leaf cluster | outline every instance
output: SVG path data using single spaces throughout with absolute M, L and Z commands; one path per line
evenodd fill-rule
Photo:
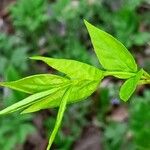
M 146 2 L 146 0 L 126 0 L 121 2 L 123 2 L 121 6 L 118 6 L 116 2 L 112 1 L 107 1 L 103 0 L 99 1 L 93 1 L 81 0 L 76 2 L 68 0 L 61 0 L 53 2 L 50 2 L 38 0 L 17 0 L 14 5 L 9 8 L 9 14 L 15 30 L 15 36 L 0 34 L 0 75 L 5 75 L 4 80 L 11 81 L 17 79 L 23 71 L 27 70 L 27 64 L 26 59 L 29 47 L 31 52 L 38 54 L 43 54 L 44 53 L 49 56 L 71 58 L 94 64 L 98 62 L 93 55 L 94 54 L 86 52 L 86 48 L 90 46 L 89 42 L 82 44 L 87 39 L 81 18 L 85 18 L 89 20 L 95 24 L 99 24 L 102 28 L 111 33 L 120 40 L 129 48 L 135 45 L 142 45 L 146 44 L 149 40 L 149 36 L 148 32 L 140 32 L 140 25 L 148 26 L 150 22 L 149 21 L 149 13 L 146 14 L 145 11 L 141 14 L 137 13 L 139 8 L 143 2 Z M 124 88 L 121 88 L 122 93 L 127 93 L 119 95 L 124 99 L 128 99 L 135 87 L 136 79 L 130 79 L 130 81 L 126 81 Z M 112 75 L 116 77 L 127 79 L 134 75 L 134 73 L 124 72 L 123 73 L 117 70 L 117 72 L 109 71 L 103 67 L 106 75 Z M 33 107 L 33 110 L 41 110 L 40 106 L 44 108 L 49 108 L 49 104 L 44 103 L 39 101 L 39 107 L 36 103 Z M 9 102 L 14 103 L 18 100 L 22 99 L 21 97 L 17 96 L 17 98 L 10 96 Z M 135 84 L 129 92 L 126 87 L 132 85 L 130 84 Z M 149 81 L 142 77 L 141 83 L 146 83 Z M 41 41 L 47 42 L 43 49 L 43 47 L 43 45 Z M 57 102 L 53 102 L 53 106 L 56 106 Z M 64 91 L 60 92 L 60 95 L 62 95 Z M 43 50 L 38 51 L 36 49 L 41 49 Z M 45 51 L 46 48 L 49 51 Z M 16 78 L 12 78 L 13 75 Z M 19 93 L 15 94 L 19 95 Z
M 139 69 L 132 55 L 122 43 L 109 34 L 97 28 L 85 20 L 85 24 L 87 28 L 96 54 L 101 65 L 104 69 L 100 69 L 90 65 L 80 62 L 74 60 L 64 59 L 58 59 L 39 56 L 32 57 L 31 59 L 43 61 L 45 63 L 49 66 L 66 75 L 65 76 L 61 76 L 50 74 L 40 74 L 27 77 L 16 81 L 8 82 L 0 82 L 0 85 L 7 87 L 26 93 L 31 94 L 30 96 L 0 111 L 0 115 L 11 113 L 19 110 L 23 111 L 20 113 L 29 113 L 37 111 L 48 108 L 59 107 L 58 113 L 54 129 L 50 137 L 49 143 L 47 149 L 50 149 L 61 123 L 67 104 L 74 103 L 82 100 L 86 98 L 92 94 L 96 89 L 103 78 L 109 76 L 113 76 L 122 79 L 126 80 L 121 87 L 119 95 L 123 101 L 127 101 L 131 96 L 135 90 L 138 84 L 145 84 L 150 82 L 150 76 L 147 72 L 142 69 Z

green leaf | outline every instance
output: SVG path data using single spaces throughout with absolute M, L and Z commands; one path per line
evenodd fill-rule
M 99 81 L 95 80 L 91 81 L 87 80 L 75 81 L 73 84 L 72 90 L 70 96 L 69 94 L 68 103 L 74 103 L 82 100 L 88 97 L 96 90 L 99 85 L 101 80 L 102 80 L 103 76 Z
M 40 75 L 35 75 L 24 78 L 16 81 L 8 82 L 0 82 L 0 86 L 4 86 L 16 90 L 31 94 L 40 92 L 46 90 L 51 89 L 55 87 L 59 87 L 62 84 L 64 84 L 69 81 L 68 80 L 67 78 L 64 78 L 60 76 L 49 74 L 38 74 Z
M 63 95 L 66 89 L 67 88 L 62 88 L 56 92 L 41 99 L 36 103 L 34 103 L 21 112 L 21 114 L 30 113 L 38 111 L 44 109 L 52 108 L 58 106 L 60 106 L 60 102 Z
M 79 78 L 83 79 L 84 77 L 84 79 L 99 80 L 97 79 L 101 78 L 103 72 L 95 67 L 84 63 L 73 60 L 65 59 L 57 59 L 45 57 L 37 56 L 33 56 L 35 57 L 31 57 L 31 59 L 38 60 L 40 60 L 46 63 L 53 68 L 63 73 L 64 73 L 69 76 L 69 77 L 74 79 Z
M 143 73 L 143 69 L 142 69 L 133 77 L 132 77 L 125 81 L 125 83 L 121 86 L 120 93 L 119 92 L 120 97 L 123 101 L 127 101 L 133 93 L 135 90 L 138 83 L 141 78 Z
M 66 107 L 69 94 L 70 94 L 71 88 L 70 88 L 66 90 L 62 98 L 59 109 L 58 114 L 56 120 L 55 126 L 53 131 L 50 137 L 49 142 L 47 149 L 48 150 L 50 150 L 52 144 L 58 131 L 58 130 L 60 127 L 62 120 Z
M 0 115 L 11 113 L 19 110 L 31 105 L 32 103 L 36 102 L 42 98 L 51 94 L 57 91 L 58 89 L 59 88 L 55 88 L 53 89 L 52 89 L 42 92 L 34 94 L 16 103 L 0 111 Z
M 77 102 L 82 100 L 88 97 L 89 96 L 95 91 L 98 86 L 100 81 L 91 81 L 87 80 L 77 81 L 79 80 L 72 81 L 70 79 L 70 82 L 72 82 L 72 89 L 69 96 L 68 97 L 68 104 Z M 64 92 L 66 89 L 67 88 L 62 88 L 64 89 L 59 90 L 55 93 L 46 97 L 45 97 L 36 103 L 30 106 L 21 113 L 29 113 L 41 110 L 42 109 L 46 109 L 50 108 L 57 107 L 59 106 L 61 101 L 61 97 L 62 97 Z
M 123 44 L 109 34 L 97 28 L 91 24 L 86 21 L 85 22 L 86 26 L 90 35 L 94 48 L 97 56 L 101 64 L 106 70 L 113 71 L 136 72 L 137 70 L 137 66 L 133 57 Z

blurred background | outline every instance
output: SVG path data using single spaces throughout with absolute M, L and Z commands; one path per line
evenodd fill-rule
M 73 59 L 87 63 L 99 67 L 98 61 L 94 53 L 87 31 L 83 22 L 84 18 L 96 26 L 106 31 L 114 36 L 118 39 L 128 48 L 135 58 L 138 64 L 150 73 L 150 0 L 0 0 L 0 81 L 12 81 L 30 75 L 41 73 L 56 73 L 45 64 L 29 60 L 28 56 L 39 55 L 60 58 L 66 58 Z M 61 128 L 58 133 L 52 148 L 54 150 L 150 150 L 150 94 L 149 85 L 139 87 L 134 95 L 129 102 L 125 103 L 120 100 L 118 95 L 120 86 L 122 82 L 110 77 L 104 80 L 96 91 L 88 100 L 75 104 L 69 106 L 65 114 Z M 58 108 L 41 111 L 28 115 L 20 115 L 16 113 L 6 116 L 0 117 L 0 150 L 44 150 L 48 141 L 49 134 L 53 130 Z M 10 105 L 18 101 L 27 96 L 19 92 L 13 91 L 6 88 L 0 88 L 0 109 Z

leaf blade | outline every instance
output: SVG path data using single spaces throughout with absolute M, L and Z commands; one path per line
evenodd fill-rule
M 137 85 L 139 81 L 142 76 L 143 72 L 142 68 L 135 76 L 130 78 L 126 81 L 124 83 L 121 87 L 119 94 L 120 98 L 124 101 L 126 102 L 128 100 L 135 90 Z
M 64 59 L 58 59 L 45 57 L 39 56 L 33 56 L 35 57 L 31 57 L 31 59 L 36 60 L 40 60 L 44 62 L 53 68 L 61 72 L 66 74 L 71 78 L 75 79 L 78 78 L 83 78 L 84 76 L 84 79 L 95 79 L 95 80 L 102 76 L 103 72 L 97 68 L 93 66 L 80 62 L 74 60 Z
M 9 88 L 23 92 L 27 93 L 32 94 L 44 91 L 45 90 L 51 89 L 52 88 L 57 87 L 61 84 L 63 84 L 69 81 L 68 80 L 67 78 L 63 78 L 63 77 L 51 74 L 37 74 L 39 75 L 34 75 L 23 78 L 19 80 L 8 82 L 0 82 L 0 86 L 8 87 Z
M 100 81 L 87 81 L 83 80 L 82 82 L 79 82 L 73 85 L 72 84 L 72 89 L 68 98 L 68 100 L 67 104 L 69 104 L 77 102 L 82 100 L 86 98 L 92 94 L 96 89 L 99 84 Z M 36 103 L 32 105 L 27 108 L 21 113 L 25 114 L 23 113 L 29 113 L 38 111 L 44 109 L 52 108 L 57 107 L 60 105 L 61 98 L 64 92 L 65 89 L 66 91 L 66 88 L 62 89 L 56 92 L 59 92 L 59 94 L 57 93 L 53 95 L 48 96 L 42 99 Z
M 53 142 L 58 131 L 58 130 L 60 127 L 62 121 L 63 115 L 65 111 L 67 103 L 68 97 L 68 96 L 70 93 L 70 89 L 67 89 L 66 92 L 65 92 L 60 104 L 59 110 L 57 116 L 55 126 L 53 131 L 50 137 L 49 142 L 47 148 L 47 150 L 49 150 L 50 149 Z
M 61 98 L 63 95 L 66 89 L 66 88 L 59 90 L 55 93 L 51 95 L 47 96 L 43 98 L 39 101 L 38 102 L 33 104 L 26 108 L 20 113 L 22 114 L 31 113 L 41 110 L 45 109 L 52 108 L 54 107 L 54 103 L 55 105 L 55 107 L 61 105 L 60 104 Z M 54 102 L 52 101 L 55 101 L 55 104 Z
M 104 68 L 104 69 L 112 71 L 119 71 L 136 72 L 137 70 L 137 66 L 133 57 L 123 44 L 109 34 L 97 28 L 85 20 L 84 21 L 91 38 L 94 48 L 96 54 L 101 64 Z
M 10 106 L 9 106 L 6 108 L 0 111 L 0 115 L 2 115 L 17 111 L 29 105 L 33 102 L 39 99 L 51 94 L 52 93 L 57 91 L 59 89 L 56 88 L 54 89 L 53 89 L 42 92 L 34 94 L 16 103 Z

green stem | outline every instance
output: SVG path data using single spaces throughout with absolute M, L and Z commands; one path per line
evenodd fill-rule
M 143 74 L 146 78 L 150 79 L 150 74 L 149 74 L 144 70 L 143 69 Z
M 136 73 L 130 72 L 125 72 L 111 71 L 105 71 L 104 74 L 104 76 L 115 76 L 124 75 L 130 78 L 131 77 L 136 75 Z M 142 78 L 142 83 L 146 83 L 147 85 L 147 81 L 149 85 L 150 78 L 150 74 L 149 74 L 144 70 L 143 69 L 143 74 L 141 80 Z
M 135 76 L 136 74 L 137 73 L 125 72 L 111 71 L 105 71 L 104 74 L 104 76 L 109 76 L 110 75 L 114 76 L 115 75 L 122 75 Z
M 139 83 L 140 85 L 145 84 L 150 84 L 150 80 L 140 80 Z
M 150 74 L 148 73 L 144 70 L 143 71 L 143 75 L 140 81 L 139 80 L 139 84 L 150 84 Z

